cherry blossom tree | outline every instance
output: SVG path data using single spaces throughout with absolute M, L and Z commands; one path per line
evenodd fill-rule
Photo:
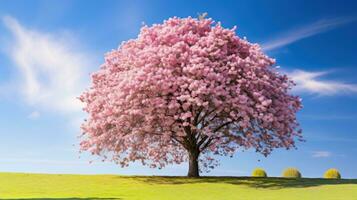
M 226 29 L 211 19 L 180 18 L 174 17 L 160 24 L 142 27 L 138 38 L 121 43 L 119 48 L 106 54 L 104 63 L 99 70 L 92 75 L 92 86 L 82 94 L 80 100 L 86 104 L 84 109 L 89 115 L 88 119 L 82 124 L 81 149 L 110 160 L 124 167 L 137 160 L 145 165 L 161 168 L 169 164 L 179 164 L 188 160 L 189 166 L 188 177 L 198 177 L 200 171 L 215 167 L 216 155 L 231 156 L 238 150 L 252 148 L 266 156 L 275 148 L 288 148 L 295 147 L 295 141 L 301 139 L 301 131 L 295 115 L 301 107 L 300 98 L 288 93 L 294 84 L 287 76 L 279 73 L 274 66 L 274 61 L 262 52 L 259 45 L 250 43 L 245 39 L 238 37 L 234 29 Z

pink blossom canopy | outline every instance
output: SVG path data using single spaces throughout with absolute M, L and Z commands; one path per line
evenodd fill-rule
M 81 149 L 111 159 L 125 167 L 132 161 L 140 161 L 153 167 L 163 167 L 168 164 L 184 162 L 191 148 L 196 148 L 200 154 L 201 161 L 206 168 L 212 160 L 211 155 L 232 155 L 238 148 L 252 148 L 266 156 L 275 148 L 294 148 L 294 141 L 302 136 L 295 116 L 301 105 L 299 98 L 288 93 L 294 83 L 285 75 L 281 75 L 272 67 L 275 61 L 264 54 L 259 46 L 237 36 L 234 29 L 227 29 L 209 19 L 179 18 L 173 17 L 161 24 L 156 24 L 150 27 L 144 26 L 141 30 L 138 38 L 124 42 L 119 48 L 108 53 L 105 57 L 105 62 L 97 72 L 92 75 L 92 87 L 83 93 L 80 98 L 86 105 L 84 109 L 90 115 L 82 126 Z

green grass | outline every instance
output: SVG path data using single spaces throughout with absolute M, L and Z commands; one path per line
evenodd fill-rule
M 0 199 L 62 199 L 66 200 L 73 199 L 107 199 L 136 200 L 140 199 L 147 200 L 196 200 L 200 199 L 205 200 L 357 200 L 357 180 L 351 180 L 345 179 L 337 180 L 315 179 L 258 178 L 244 177 L 206 177 L 197 179 L 193 179 L 182 177 L 147 177 L 104 175 L 60 175 L 38 174 L 10 173 L 0 173 Z

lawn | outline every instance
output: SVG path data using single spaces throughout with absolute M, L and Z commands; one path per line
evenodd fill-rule
M 119 176 L 115 175 L 60 175 L 38 174 L 10 173 L 0 173 L 0 199 L 61 199 L 65 200 L 74 199 L 100 199 L 107 200 L 111 199 L 132 200 L 136 200 L 140 199 L 147 200 L 235 200 L 330 200 L 357 200 L 357 180 L 349 180 L 301 179 L 265 178 L 235 177 L 206 177 L 197 179 L 193 179 L 181 177 Z

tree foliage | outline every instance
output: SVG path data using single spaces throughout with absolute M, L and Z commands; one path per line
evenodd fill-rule
M 262 52 L 258 44 L 252 44 L 236 35 L 235 29 L 226 29 L 211 19 L 179 18 L 173 17 L 161 24 L 142 27 L 138 38 L 123 42 L 119 48 L 106 54 L 104 63 L 99 70 L 92 75 L 92 86 L 79 97 L 86 105 L 84 109 L 90 115 L 82 126 L 81 149 L 112 160 L 123 166 L 127 166 L 132 161 L 139 161 L 152 167 L 163 167 L 168 164 L 185 162 L 189 157 L 200 162 L 202 169 L 214 166 L 214 155 L 232 155 L 238 148 L 252 148 L 266 156 L 275 148 L 294 148 L 294 141 L 302 136 L 295 115 L 301 107 L 300 99 L 288 93 L 294 84 L 287 76 L 277 72 L 273 66 L 275 61 Z

